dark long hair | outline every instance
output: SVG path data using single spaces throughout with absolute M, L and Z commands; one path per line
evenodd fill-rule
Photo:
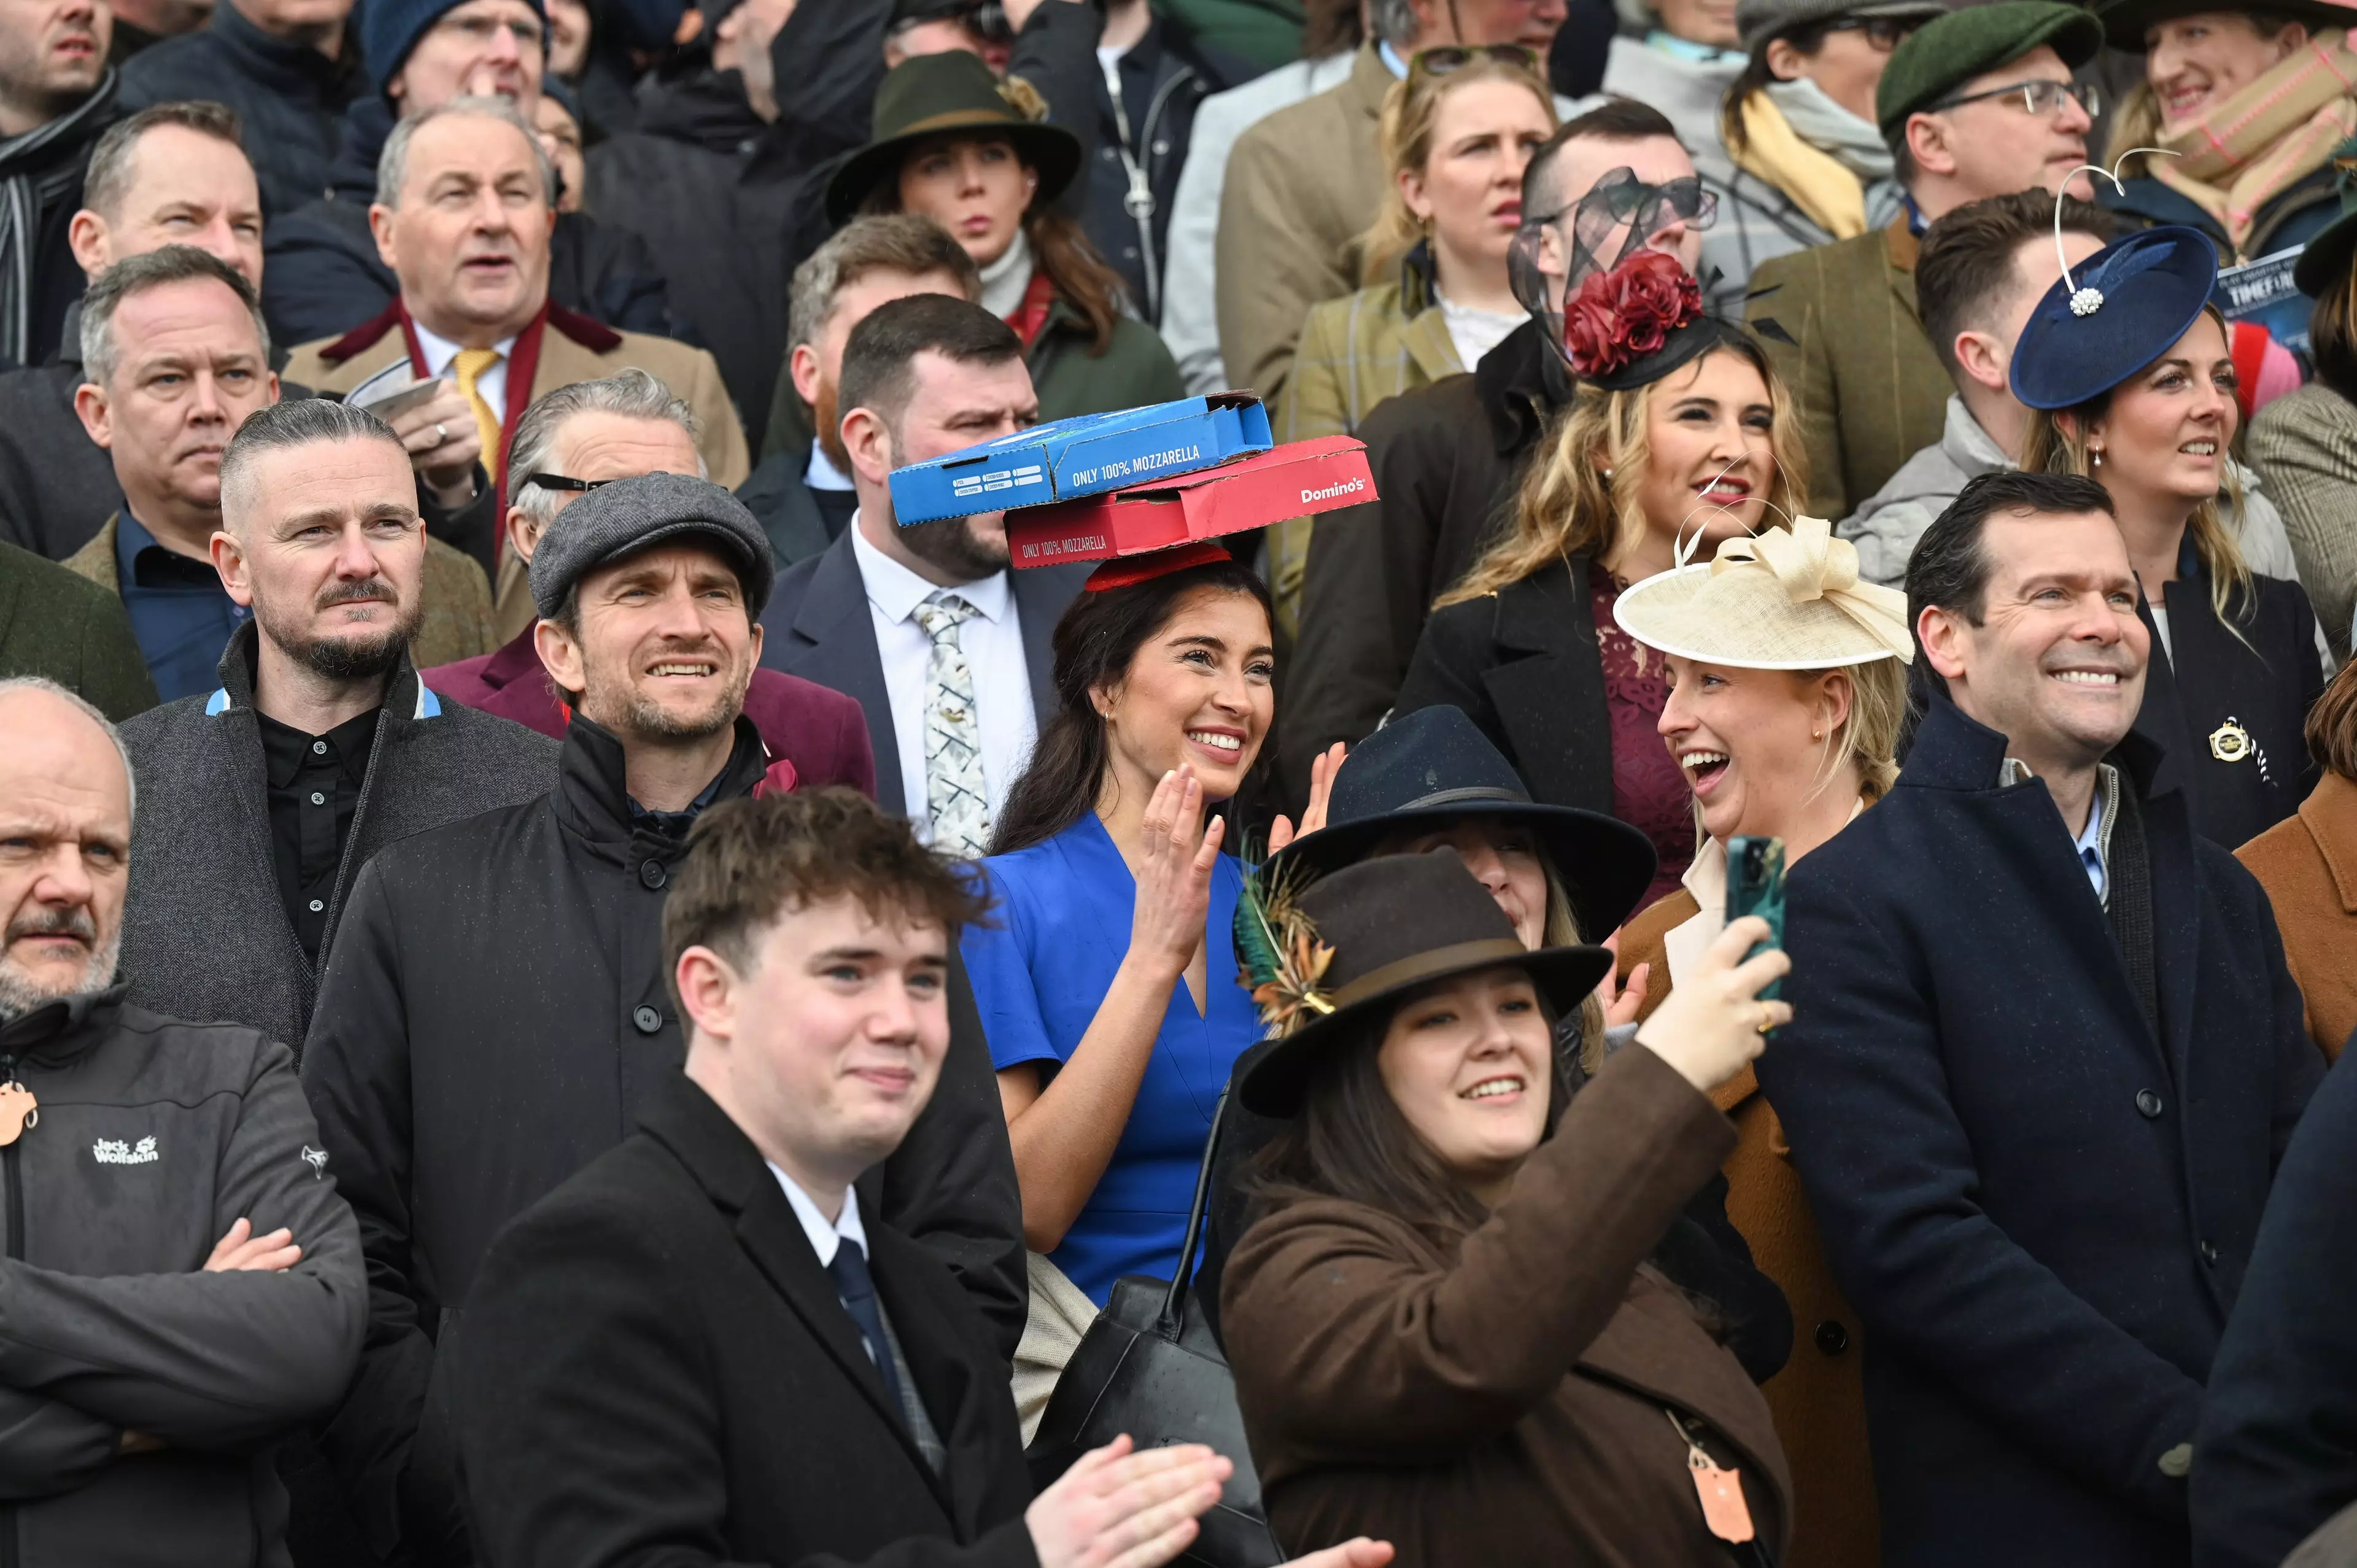
M 1252 596 L 1275 621 L 1267 586 L 1247 567 L 1232 560 L 1209 563 L 1122 587 L 1080 594 L 1060 619 L 1053 637 L 1053 676 L 1058 709 L 1041 728 L 1028 765 L 1015 784 L 996 822 L 989 854 L 1008 854 L 1045 841 L 1070 827 L 1095 806 L 1109 760 L 1104 722 L 1092 703 L 1092 690 L 1116 682 L 1124 676 L 1139 650 L 1168 624 L 1179 602 L 1194 589 L 1208 588 Z

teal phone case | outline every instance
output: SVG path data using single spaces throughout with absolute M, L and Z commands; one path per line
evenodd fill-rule
M 1763 950 L 1782 948 L 1785 924 L 1785 874 L 1783 843 L 1781 839 L 1738 836 L 1727 840 L 1727 882 L 1725 915 L 1729 923 L 1749 914 L 1767 919 L 1770 928 L 1770 939 L 1756 945 L 1745 955 L 1747 960 Z M 1779 999 L 1781 979 L 1770 983 L 1759 994 L 1764 1000 Z

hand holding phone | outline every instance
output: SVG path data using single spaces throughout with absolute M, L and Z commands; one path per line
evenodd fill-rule
M 1783 947 L 1785 915 L 1785 864 L 1782 840 L 1771 837 L 1737 836 L 1726 841 L 1727 876 L 1725 918 L 1728 924 L 1751 914 L 1767 920 L 1772 936 L 1767 940 L 1757 944 L 1745 955 L 1747 960 L 1767 950 Z M 1781 995 L 1781 979 L 1766 985 L 1760 993 L 1761 999 L 1775 1000 Z

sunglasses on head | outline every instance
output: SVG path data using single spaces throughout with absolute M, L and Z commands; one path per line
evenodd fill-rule
M 1439 78 L 1485 60 L 1531 70 L 1538 70 L 1538 57 L 1534 49 L 1520 44 L 1497 44 L 1480 46 L 1443 46 L 1419 51 L 1410 59 L 1410 74 Z

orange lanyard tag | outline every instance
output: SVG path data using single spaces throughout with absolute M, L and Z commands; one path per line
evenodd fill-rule
M 1747 1542 L 1754 1540 L 1755 1529 L 1740 1483 L 1739 1470 L 1720 1467 L 1694 1440 L 1684 1424 L 1674 1412 L 1669 1418 L 1688 1448 L 1687 1461 L 1706 1525 L 1716 1538 L 1730 1542 Z

